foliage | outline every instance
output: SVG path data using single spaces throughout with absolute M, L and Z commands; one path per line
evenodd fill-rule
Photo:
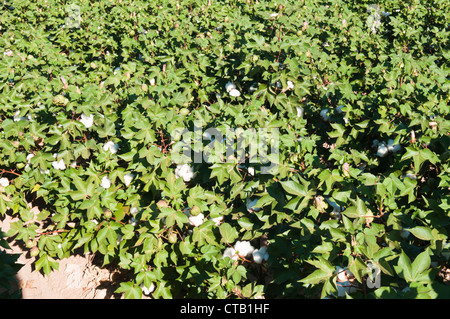
M 0 47 L 5 50 L 0 56 L 0 175 L 10 183 L 0 189 L 0 214 L 18 217 L 7 236 L 26 242 L 37 256 L 36 269 L 48 274 L 58 267 L 58 260 L 69 256 L 77 249 L 104 255 L 104 264 L 115 262 L 120 268 L 133 270 L 135 277 L 118 288 L 128 298 L 140 298 L 144 287 L 154 284 L 153 298 L 189 297 L 194 298 L 303 298 L 340 296 L 337 267 L 345 267 L 352 272 L 357 290 L 349 295 L 354 298 L 435 298 L 448 296 L 437 274 L 442 265 L 448 264 L 450 124 L 448 102 L 448 4 L 444 1 L 378 1 L 379 8 L 368 1 L 287 1 L 225 0 L 79 1 L 80 27 L 69 27 L 68 3 L 50 0 L 33 3 L 17 0 L 0 3 Z M 200 121 L 208 128 L 276 128 L 280 131 L 278 172 L 260 175 L 260 165 L 254 165 L 254 175 L 237 162 L 193 164 L 194 178 L 186 182 L 177 173 L 171 157 L 171 138 L 178 129 L 192 130 L 194 121 Z M 258 263 L 250 256 L 222 255 L 238 241 L 250 241 L 254 249 L 267 245 L 268 259 Z M 369 261 L 381 269 L 381 287 L 372 289 L 366 286 Z M 191 223 L 187 207 L 204 216 L 201 225 Z M 233 82 L 239 94 L 228 95 L 224 85 Z M 247 209 L 246 202 L 257 199 L 256 209 Z M 39 206 L 41 213 L 34 215 L 29 206 Z

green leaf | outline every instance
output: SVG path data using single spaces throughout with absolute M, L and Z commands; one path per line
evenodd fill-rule
M 419 254 L 416 258 L 412 264 L 412 279 L 417 280 L 422 273 L 427 269 L 429 268 L 431 263 L 431 259 L 429 255 L 428 250 L 425 250 L 425 251 Z
M 332 276 L 330 273 L 321 269 L 318 269 L 306 277 L 300 280 L 300 282 L 302 282 L 306 284 L 317 284 L 321 282 L 326 280 Z
M 411 233 L 416 237 L 422 240 L 426 240 L 428 241 L 433 239 L 432 232 L 432 231 L 430 228 L 422 226 L 417 226 L 415 227 L 407 230 Z
M 221 242 L 230 244 L 234 242 L 238 236 L 238 232 L 232 226 L 227 223 L 224 223 L 219 226 L 219 230 L 222 237 L 221 240 Z

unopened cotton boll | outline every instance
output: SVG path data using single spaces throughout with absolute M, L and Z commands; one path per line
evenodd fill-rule
M 234 248 L 239 256 L 243 258 L 247 257 L 249 255 L 254 251 L 254 247 L 247 241 L 237 241 L 234 247 Z
M 81 116 L 80 121 L 86 128 L 90 128 L 93 124 L 94 119 L 93 114 L 91 114 L 88 116 L 87 116 L 83 113 Z
M 66 169 L 66 166 L 62 158 L 61 160 L 57 161 L 53 161 L 52 164 L 53 168 L 60 170 L 62 170 Z
M 194 175 L 194 174 L 193 170 L 191 166 L 187 164 L 181 164 L 180 166 L 179 164 L 175 170 L 175 174 L 176 178 L 182 177 L 185 182 L 188 182 L 193 179 Z
M 0 179 L 0 186 L 6 187 L 9 186 L 9 180 L 5 177 L 1 178 Z
M 203 223 L 204 219 L 204 215 L 201 213 L 196 216 L 190 216 L 189 219 L 190 223 L 196 227 L 200 226 Z
M 388 148 L 384 142 L 383 142 L 379 144 L 378 143 L 377 156 L 381 157 L 385 157 L 388 153 Z
M 129 186 L 131 182 L 134 177 L 134 174 L 128 173 L 129 174 L 125 174 L 124 177 L 124 181 L 126 186 Z
M 119 145 L 114 143 L 115 142 L 109 141 L 108 142 L 104 144 L 103 149 L 105 151 L 109 151 L 113 154 L 114 154 L 118 151 L 119 147 Z

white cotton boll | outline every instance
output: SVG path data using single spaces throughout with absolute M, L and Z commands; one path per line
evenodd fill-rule
M 114 154 L 118 151 L 119 147 L 119 145 L 114 143 L 115 142 L 109 141 L 108 142 L 104 144 L 103 149 L 104 151 L 108 151 L 108 150 L 113 154 Z
M 36 155 L 31 153 L 29 154 L 28 154 L 26 158 L 28 163 L 30 162 L 31 158 L 32 158 Z
M 0 179 L 0 186 L 6 187 L 9 186 L 9 180 L 5 177 L 1 178 Z
M 255 174 L 255 169 L 252 167 L 250 167 L 247 169 L 250 176 L 254 176 Z
M 137 220 L 133 217 L 131 218 L 129 223 L 134 227 L 137 225 Z
M 151 78 L 150 80 L 150 84 L 151 86 L 155 86 L 156 82 L 154 78 Z
M 111 185 L 111 180 L 108 176 L 104 176 L 101 181 L 101 187 L 106 188 L 104 189 L 108 189 Z
M 236 89 L 236 85 L 235 84 L 231 82 L 227 82 L 225 85 L 225 88 L 228 93 L 230 93 L 231 90 Z
M 377 156 L 381 157 L 385 157 L 388 153 L 388 148 L 384 142 L 383 142 L 378 145 L 377 154 Z
M 297 118 L 299 118 L 303 117 L 304 111 L 305 110 L 301 107 L 297 106 L 296 108 L 297 114 Z
M 137 214 L 138 212 L 139 214 L 139 209 L 136 207 L 132 207 L 130 210 L 130 212 L 133 216 Z
M 129 174 L 125 174 L 124 177 L 124 181 L 126 186 L 129 186 L 131 182 L 134 177 L 134 174 L 128 173 Z
M 401 146 L 398 144 L 394 144 L 395 141 L 393 139 L 389 139 L 388 142 L 387 146 L 389 151 L 393 152 L 394 153 L 395 153 L 401 150 Z
M 269 257 L 266 247 L 262 247 L 260 249 L 256 249 L 252 252 L 253 260 L 256 262 L 254 263 L 261 264 L 263 261 L 267 261 Z
M 345 268 L 343 268 L 339 266 L 337 266 L 335 272 L 336 275 L 337 273 L 337 281 L 343 282 L 348 280 L 346 275 Z
M 194 172 L 191 166 L 187 164 L 179 164 L 175 170 L 175 174 L 176 178 L 182 177 L 185 182 L 188 182 L 193 179 L 194 175 Z
M 196 216 L 190 216 L 189 219 L 190 223 L 196 227 L 200 226 L 203 223 L 204 219 L 204 215 L 201 213 Z
M 294 89 L 294 83 L 291 81 L 287 81 L 287 89 L 290 90 Z
M 76 168 L 77 164 L 77 163 L 78 162 L 74 161 L 69 165 L 73 168 Z
M 84 113 L 81 116 L 80 121 L 86 128 L 90 128 L 93 124 L 94 119 L 93 114 L 90 114 L 90 116 L 86 116 Z
M 53 161 L 52 164 L 53 168 L 60 170 L 65 170 L 66 168 L 66 166 L 62 158 L 61 160 L 57 161 Z
M 48 169 L 44 170 L 41 168 L 39 168 L 40 173 L 43 174 L 49 174 L 50 172 Z
M 217 226 L 218 226 L 222 223 L 224 218 L 223 216 L 218 216 L 220 217 L 216 217 L 211 219 L 215 224 Z
M 142 290 L 145 295 L 150 295 L 155 289 L 155 285 L 152 283 L 151 282 L 150 287 L 145 287 L 143 282 L 140 286 Z
M 403 178 L 407 177 L 414 180 L 417 180 L 417 176 L 411 173 L 407 173 L 403 175 Z
M 12 51 L 8 49 L 9 50 L 4 51 L 4 56 L 10 56 L 10 58 L 13 54 L 13 52 Z
M 272 18 L 274 18 L 278 16 L 278 13 L 271 13 L 270 16 Z
M 235 244 L 234 248 L 239 256 L 243 258 L 247 257 L 249 255 L 254 251 L 254 247 L 252 246 L 251 245 L 249 241 L 239 241 Z
M 233 247 L 229 247 L 227 248 L 226 248 L 223 254 L 223 256 L 224 260 L 227 256 L 228 257 L 235 261 L 239 259 L 239 257 L 236 253 L 236 251 Z
M 240 95 L 240 91 L 237 90 L 237 89 L 233 89 L 229 92 L 230 96 L 237 97 L 241 96 Z
M 322 117 L 324 121 L 329 121 L 330 117 L 327 113 L 328 111 L 328 109 L 325 109 L 320 112 L 320 116 Z
M 248 211 L 248 212 L 253 213 L 251 212 L 256 212 L 261 210 L 262 209 L 258 207 L 254 207 L 258 201 L 260 199 L 258 198 L 252 200 L 249 198 L 247 198 L 246 201 L 246 207 Z

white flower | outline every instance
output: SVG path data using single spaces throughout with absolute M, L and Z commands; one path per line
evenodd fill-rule
M 251 245 L 249 241 L 237 241 L 234 247 L 234 248 L 239 256 L 243 258 L 247 257 L 249 255 L 254 251 L 254 247 L 252 246 Z
M 104 151 L 108 151 L 108 150 L 113 154 L 114 154 L 118 151 L 119 147 L 119 145 L 114 143 L 115 142 L 109 141 L 108 142 L 104 144 L 103 149 Z
M 294 85 L 292 81 L 287 81 L 287 89 L 290 90 L 294 89 Z
M 204 218 L 204 215 L 201 213 L 196 216 L 190 216 L 189 219 L 190 223 L 196 227 L 200 226 L 203 222 Z
M 297 118 L 303 117 L 304 111 L 304 109 L 302 107 L 296 106 L 297 114 Z
M 258 207 L 254 207 L 258 201 L 259 198 L 252 200 L 249 198 L 247 198 L 246 201 L 246 207 L 248 211 L 248 212 L 253 213 L 251 212 L 256 212 L 261 210 L 262 209 Z
M 231 82 L 227 82 L 225 86 L 226 91 L 227 91 L 229 94 L 231 90 L 236 89 L 236 85 L 235 84 Z
M 266 247 L 262 247 L 259 249 L 255 249 L 252 254 L 253 258 L 253 259 L 257 264 L 261 264 L 263 261 L 267 261 L 269 257 L 269 254 L 267 253 L 267 249 Z
M 108 189 L 111 185 L 111 180 L 108 176 L 104 176 L 101 181 L 101 187 L 106 188 L 104 189 Z
M 52 164 L 53 168 L 60 170 L 65 170 L 66 168 L 66 166 L 62 158 L 61 160 L 57 161 L 53 161 Z
M 231 89 L 233 90 L 230 90 L 229 94 L 231 95 L 229 96 L 238 97 L 240 96 L 240 92 L 236 89 Z
M 0 186 L 6 187 L 9 186 L 9 180 L 5 177 L 1 178 L 0 179 Z
M 389 139 L 387 144 L 388 150 L 394 153 L 395 153 L 401 150 L 401 145 L 397 144 L 394 144 L 394 140 L 393 139 Z
M 381 157 L 385 157 L 388 153 L 388 148 L 384 142 L 381 142 L 379 145 L 378 143 L 377 156 Z
M 124 176 L 124 181 L 126 186 L 129 186 L 131 182 L 134 177 L 134 174 L 130 173 L 126 174 Z
M 185 182 L 189 182 L 194 176 L 194 173 L 192 167 L 189 166 L 189 164 L 179 164 L 175 170 L 175 174 L 176 178 L 182 177 Z
M 330 117 L 327 113 L 328 111 L 328 109 L 325 109 L 320 112 L 320 116 L 322 117 L 324 121 L 329 121 Z
M 87 116 L 83 113 L 81 116 L 80 121 L 86 128 L 90 128 L 93 124 L 94 118 L 92 113 L 89 117 Z
M 151 282 L 150 287 L 145 287 L 143 282 L 140 286 L 142 290 L 145 295 L 149 295 L 151 293 L 155 290 L 155 285 L 152 283 Z

